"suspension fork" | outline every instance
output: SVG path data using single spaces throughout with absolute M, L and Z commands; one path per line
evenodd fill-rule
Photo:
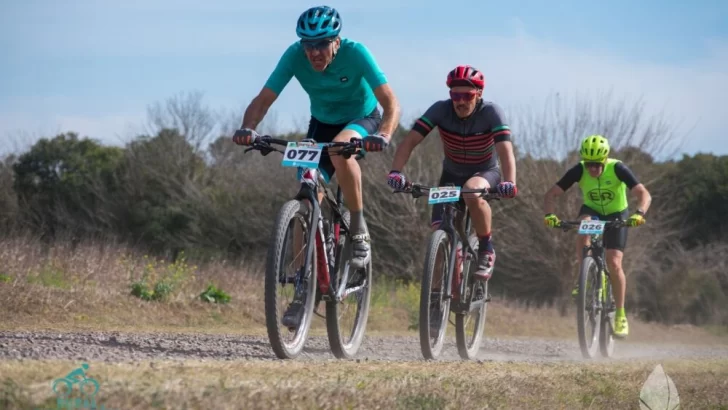
M 304 266 L 308 266 L 312 259 L 313 247 L 310 245 L 314 244 L 316 248 L 317 262 L 317 269 L 316 273 L 320 290 L 322 294 L 328 294 L 330 291 L 330 278 L 328 262 L 328 256 L 325 250 L 325 243 L 322 214 L 317 195 L 317 187 L 312 187 L 306 183 L 302 183 L 301 188 L 296 196 L 297 200 L 307 199 L 312 207 L 309 222 L 310 228 L 307 240 L 306 253 L 304 261 Z
M 591 237 L 589 246 L 585 247 L 583 251 L 583 257 L 590 255 L 597 266 L 596 289 L 597 298 L 596 305 L 597 310 L 601 310 L 607 308 L 607 303 L 605 295 L 606 289 L 603 276 L 606 276 L 606 268 L 604 258 L 604 248 L 600 246 L 600 242 L 593 237 Z
M 446 205 L 443 214 L 443 218 L 439 229 L 444 230 L 450 239 L 450 243 L 448 267 L 445 273 L 446 276 L 443 281 L 444 287 L 444 292 L 443 299 L 452 299 L 454 294 L 453 289 L 454 277 L 457 249 L 457 234 L 453 225 L 453 212 L 450 206 Z
M 471 220 L 469 210 L 466 209 L 463 213 L 462 223 L 463 221 L 465 226 L 463 230 L 463 223 L 457 224 L 456 231 L 460 241 L 462 243 L 461 250 L 462 255 L 460 255 L 461 261 L 465 269 L 465 262 L 469 254 L 471 257 L 471 261 L 477 261 L 477 255 L 470 245 L 469 233 L 471 228 Z M 462 269 L 457 278 L 457 288 L 458 292 L 457 297 L 459 298 L 467 293 L 468 280 L 467 282 L 468 274 Z M 468 270 L 470 270 L 470 264 L 468 264 Z M 472 299 L 472 292 L 469 299 Z

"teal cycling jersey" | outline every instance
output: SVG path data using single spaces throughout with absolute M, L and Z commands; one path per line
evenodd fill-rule
M 264 85 L 279 95 L 294 75 L 309 97 L 311 115 L 321 122 L 331 124 L 343 124 L 370 114 L 377 106 L 377 100 L 373 90 L 383 84 L 387 83 L 387 78 L 368 49 L 362 44 L 342 37 L 340 47 L 332 63 L 322 72 L 318 72 L 313 69 L 299 41 L 288 47 Z

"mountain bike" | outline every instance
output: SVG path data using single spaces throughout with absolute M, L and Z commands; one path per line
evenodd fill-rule
M 464 189 L 452 185 L 441 187 L 429 187 L 418 184 L 409 184 L 404 190 L 394 190 L 394 193 L 409 193 L 416 199 L 427 194 L 429 204 L 445 203 L 440 227 L 430 235 L 421 285 L 419 328 L 421 351 L 426 360 L 439 358 L 443 348 L 447 326 L 450 321 L 450 313 L 455 313 L 456 342 L 460 357 L 467 360 L 474 359 L 480 348 L 486 316 L 487 304 L 490 300 L 488 292 L 488 282 L 475 281 L 472 276 L 477 267 L 477 257 L 478 241 L 477 236 L 469 234 L 472 228 L 470 214 L 461 197 L 462 194 L 476 194 L 485 199 L 501 199 L 495 188 L 483 189 Z M 433 292 L 433 281 L 438 270 L 442 279 L 438 292 Z M 466 331 L 468 324 L 475 326 L 471 333 Z
M 341 155 L 349 159 L 354 153 L 357 160 L 362 158 L 362 140 L 354 139 L 349 142 L 318 143 L 312 140 L 292 141 L 263 136 L 254 145 L 244 151 L 259 150 L 263 156 L 275 151 L 283 154 L 282 166 L 297 167 L 301 185 L 297 194 L 282 205 L 277 214 L 272 241 L 267 254 L 265 285 L 265 308 L 266 324 L 269 340 L 277 357 L 283 359 L 293 359 L 300 354 L 307 339 L 314 311 L 321 301 L 326 302 L 325 317 L 329 345 L 336 358 L 351 358 L 356 354 L 362 342 L 366 327 L 371 295 L 372 270 L 371 259 L 366 269 L 353 269 L 349 264 L 352 254 L 349 211 L 344 206 L 341 188 L 337 186 L 336 196 L 329 188 L 317 168 L 322 155 Z M 303 305 L 299 323 L 295 326 L 286 326 L 281 323 L 279 304 L 281 297 L 277 290 L 283 290 L 291 284 L 295 299 L 302 300 Z M 300 228 L 298 240 L 300 247 L 294 251 L 292 263 L 286 263 L 288 244 L 296 245 L 296 223 Z M 354 311 L 353 324 L 347 329 L 340 318 L 352 304 Z M 324 190 L 323 204 L 318 203 L 317 192 Z M 278 149 L 270 144 L 285 146 L 285 150 Z M 322 205 L 329 209 L 329 215 L 322 210 Z M 293 272 L 285 273 L 286 268 L 292 268 Z
M 611 357 L 614 349 L 614 340 L 613 331 L 616 308 L 607 264 L 605 262 L 605 249 L 603 245 L 603 234 L 610 229 L 616 229 L 627 226 L 625 221 L 619 219 L 612 221 L 602 221 L 593 216 L 591 220 L 569 221 L 562 221 L 557 227 L 565 231 L 578 227 L 578 234 L 590 236 L 590 244 L 584 247 L 582 251 L 582 260 L 580 264 L 577 300 L 577 328 L 580 347 L 583 357 L 589 359 L 594 357 L 598 347 L 603 357 Z

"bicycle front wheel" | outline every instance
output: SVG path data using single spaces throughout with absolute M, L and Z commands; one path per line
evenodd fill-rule
M 450 284 L 449 280 L 450 240 L 446 232 L 442 230 L 437 230 L 430 235 L 425 261 L 425 265 L 421 285 L 419 327 L 420 343 L 423 356 L 427 359 L 435 359 L 439 357 L 443 347 L 450 314 L 450 298 L 444 298 L 445 291 Z
M 361 345 L 364 336 L 367 323 L 371 296 L 372 282 L 372 254 L 368 266 L 364 269 L 355 269 L 350 266 L 349 261 L 352 255 L 352 245 L 349 239 L 349 233 L 342 229 L 337 246 L 336 259 L 337 274 L 333 276 L 333 289 L 340 289 L 342 281 L 346 282 L 343 300 L 337 302 L 333 296 L 326 303 L 326 314 L 327 332 L 332 353 L 338 358 L 349 359 L 355 356 Z M 347 210 L 342 216 L 349 226 L 350 215 Z
M 310 226 L 309 211 L 304 204 L 296 200 L 289 200 L 281 207 L 276 220 L 273 240 L 268 250 L 265 281 L 265 310 L 267 333 L 274 352 L 279 359 L 291 359 L 297 357 L 302 350 L 308 335 L 314 308 L 316 284 L 316 249 L 308 241 L 310 229 L 317 229 Z M 284 312 L 296 296 L 303 301 L 302 311 L 298 325 L 293 327 L 284 326 L 281 321 Z M 308 247 L 313 247 L 308 265 L 302 267 Z M 287 290 L 291 295 L 285 296 Z M 298 228 L 298 235 L 294 230 Z
M 578 337 L 581 351 L 584 358 L 590 359 L 594 357 L 599 346 L 598 342 L 600 330 L 601 315 L 597 308 L 598 304 L 598 289 L 599 271 L 597 263 L 592 256 L 586 256 L 583 260 L 580 268 L 579 283 L 577 301 L 577 317 Z

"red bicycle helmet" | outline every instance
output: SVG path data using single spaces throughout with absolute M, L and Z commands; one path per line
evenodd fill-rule
M 446 85 L 450 88 L 457 86 L 472 86 L 483 90 L 485 83 L 485 79 L 483 73 L 469 65 L 459 65 L 448 73 Z

